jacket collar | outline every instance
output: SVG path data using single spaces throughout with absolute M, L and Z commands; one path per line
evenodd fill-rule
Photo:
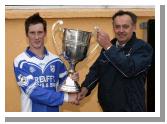
M 129 40 L 123 48 L 123 49 L 127 49 L 131 48 L 133 43 L 136 39 L 136 33 L 134 31 L 130 40 Z M 117 39 L 115 37 L 112 41 L 111 39 L 112 44 L 116 46 Z

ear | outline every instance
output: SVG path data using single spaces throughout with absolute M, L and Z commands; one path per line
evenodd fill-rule
M 47 31 L 44 32 L 45 38 L 47 34 Z
M 133 32 L 137 31 L 136 30 L 136 24 L 133 24 Z

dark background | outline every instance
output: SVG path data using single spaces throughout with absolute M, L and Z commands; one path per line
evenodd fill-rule
M 154 51 L 152 63 L 152 65 L 148 73 L 147 80 L 147 100 L 146 107 L 148 112 L 155 112 L 155 21 L 156 20 L 152 19 L 148 21 L 147 26 L 147 40 L 148 42 L 152 47 Z

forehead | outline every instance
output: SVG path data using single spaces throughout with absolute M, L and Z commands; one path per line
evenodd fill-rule
M 114 20 L 114 24 L 132 24 L 132 20 L 130 16 L 128 15 L 120 15 L 122 16 L 117 16 Z
M 38 30 L 44 30 L 43 24 L 42 23 L 39 23 L 35 24 L 30 24 L 29 29 L 29 31 Z

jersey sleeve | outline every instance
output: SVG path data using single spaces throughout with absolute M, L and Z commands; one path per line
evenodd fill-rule
M 28 71 L 28 64 L 27 66 L 26 61 L 17 62 L 17 60 L 15 60 L 14 63 L 14 71 L 17 83 L 24 93 L 28 95 L 33 102 L 39 103 L 51 106 L 55 106 L 60 105 L 63 103 L 64 97 L 64 93 L 62 92 L 56 92 L 55 90 L 45 89 L 41 87 L 36 83 L 34 78 L 32 74 Z
M 59 83 L 62 84 L 66 79 L 68 75 L 68 73 L 66 67 L 62 61 L 61 61 L 59 65 Z

